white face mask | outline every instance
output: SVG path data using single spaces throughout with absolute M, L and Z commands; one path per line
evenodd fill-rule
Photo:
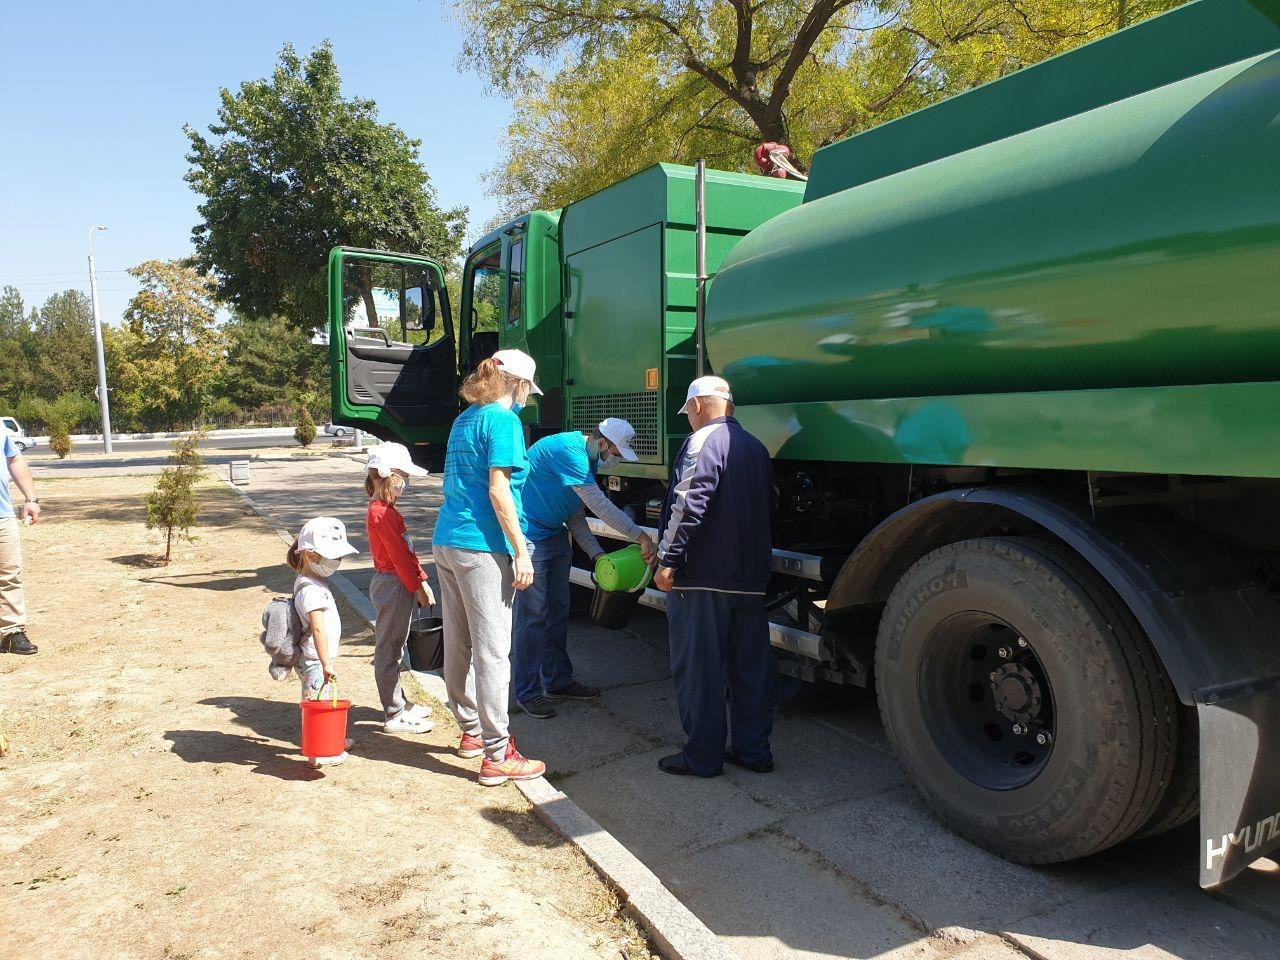
M 398 475 L 394 475 L 391 479 L 391 489 L 394 496 L 398 498 L 404 494 L 408 486 L 408 480 Z
M 339 568 L 341 564 L 341 560 L 328 560 L 321 559 L 309 561 L 308 568 L 310 572 L 322 578 L 327 578 L 333 575 Z
M 620 457 L 609 454 L 605 454 L 600 457 L 599 464 L 599 468 L 611 468 L 620 462 Z

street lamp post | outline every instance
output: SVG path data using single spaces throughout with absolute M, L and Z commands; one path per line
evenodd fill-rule
M 96 273 L 93 252 L 93 234 L 97 231 L 107 231 L 107 226 L 94 226 L 89 229 L 88 240 L 88 257 L 90 277 L 98 379 L 98 390 L 103 433 L 104 451 L 108 454 L 112 453 L 112 444 L 109 401 L 104 352 L 96 279 Z

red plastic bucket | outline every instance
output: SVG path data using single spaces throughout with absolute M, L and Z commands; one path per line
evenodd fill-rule
M 351 704 L 350 700 L 337 700 L 336 695 L 336 684 L 331 681 L 332 699 L 300 701 L 302 724 L 302 755 L 309 758 L 318 757 L 334 757 L 344 754 L 348 712 Z

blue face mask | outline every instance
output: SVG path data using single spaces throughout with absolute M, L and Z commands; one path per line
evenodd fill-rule
M 518 415 L 525 407 L 526 403 L 516 402 L 513 401 L 511 408 L 511 412 Z

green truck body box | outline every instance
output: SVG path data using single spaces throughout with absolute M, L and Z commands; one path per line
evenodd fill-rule
M 659 164 L 566 207 L 560 215 L 559 236 L 564 282 L 564 400 L 568 427 L 588 430 L 608 415 L 626 418 L 636 428 L 639 463 L 619 471 L 634 476 L 666 477 L 669 459 L 687 431 L 687 422 L 675 416 L 695 368 L 695 184 L 693 167 Z M 733 246 L 754 227 L 799 204 L 804 187 L 800 183 L 718 171 L 706 172 L 707 268 L 711 277 Z M 543 390 L 554 385 L 544 357 L 536 353 Z

